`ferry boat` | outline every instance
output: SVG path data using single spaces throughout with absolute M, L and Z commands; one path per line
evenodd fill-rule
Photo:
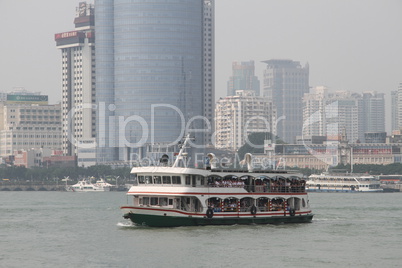
M 215 155 L 208 154 L 211 165 L 208 169 L 201 169 L 178 166 L 178 162 L 183 158 L 183 149 L 188 141 L 185 141 L 183 146 L 179 153 L 173 166 L 169 167 L 164 166 L 134 167 L 131 172 L 134 177 L 134 183 L 127 193 L 127 200 L 128 204 L 121 207 L 125 218 L 130 220 L 137 225 L 143 225 L 153 227 L 165 227 L 211 225 L 260 224 L 297 223 L 312 222 L 313 215 L 309 205 L 309 200 L 305 188 L 305 183 L 300 174 L 283 171 L 253 171 L 250 164 L 251 154 L 247 154 L 245 159 L 249 167 L 249 170 L 237 170 L 217 169 L 215 164 L 216 160 Z
M 382 192 L 383 190 L 380 185 L 380 180 L 370 175 L 346 174 L 326 174 L 325 173 L 318 175 L 310 175 L 306 183 L 306 190 L 309 192 Z

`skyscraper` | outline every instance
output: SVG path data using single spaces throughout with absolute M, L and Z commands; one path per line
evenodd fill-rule
M 343 133 L 349 142 L 356 142 L 360 136 L 359 128 L 363 127 L 365 121 L 362 115 L 364 106 L 362 103 L 363 95 L 358 94 L 347 91 L 337 91 L 329 94 L 327 87 L 315 87 L 312 93 L 305 94 L 303 98 L 303 136 L 327 136 L 328 140 L 339 140 Z M 374 109 L 371 112 L 367 111 L 370 115 Z
M 385 102 L 384 93 L 378 93 L 373 91 L 371 92 L 363 92 L 362 94 L 358 94 L 356 97 L 358 105 L 359 119 L 359 139 L 361 142 L 365 142 L 365 133 L 370 132 L 385 132 Z
M 95 49 L 94 14 L 94 5 L 81 2 L 76 10 L 76 16 L 74 20 L 75 27 L 74 31 L 59 33 L 55 34 L 55 39 L 57 47 L 61 50 L 62 56 L 62 125 L 63 129 L 62 144 L 64 154 L 72 156 L 78 153 L 77 147 L 79 143 L 86 143 L 91 142 L 94 146 L 96 132 L 95 125 L 95 112 L 92 106 L 95 102 Z M 95 164 L 95 160 L 93 156 L 90 163 Z
M 398 91 L 394 90 L 396 91 L 391 91 L 391 131 L 396 130 L 399 128 L 398 125 L 398 104 L 397 106 L 398 100 Z
M 158 0 L 152 1 L 140 0 L 132 2 L 117 0 L 96 0 L 95 5 L 96 39 L 96 75 L 97 131 L 98 161 L 128 160 L 131 153 L 140 153 L 145 144 L 165 143 L 172 144 L 181 139 L 186 129 L 204 130 L 205 121 L 202 116 L 212 121 L 214 94 L 214 0 Z M 202 131 L 193 131 L 197 145 L 209 140 Z
M 323 86 L 319 86 L 314 88 L 311 93 L 305 93 L 302 100 L 303 104 L 303 136 L 327 136 L 326 121 L 326 108 L 328 96 L 328 88 Z
M 277 135 L 286 142 L 293 143 L 296 136 L 300 136 L 302 132 L 303 119 L 302 98 L 304 94 L 309 92 L 309 66 L 307 63 L 303 68 L 299 62 L 289 60 L 268 60 L 263 62 L 267 64 L 267 65 L 264 71 L 263 96 L 269 98 L 276 105 L 278 122 L 277 125 Z
M 400 82 L 398 88 L 398 90 L 391 93 L 392 99 L 392 113 L 393 111 L 392 120 L 392 130 L 400 130 L 402 127 L 402 82 Z
M 254 91 L 237 90 L 235 95 L 222 98 L 217 102 L 216 109 L 216 147 L 218 148 L 236 150 L 243 146 L 249 134 L 260 132 L 275 132 L 273 123 L 276 119 L 276 114 L 271 101 L 268 101 L 265 97 L 255 96 Z
M 260 96 L 260 82 L 257 76 L 255 76 L 255 70 L 254 61 L 249 61 L 247 62 L 232 62 L 232 75 L 229 79 L 227 86 L 227 96 L 234 96 L 237 90 L 250 90 L 254 91 L 255 96 Z
M 359 124 L 358 109 L 356 95 L 348 91 L 336 91 L 336 92 L 328 94 L 328 99 L 326 100 L 327 106 L 326 104 L 325 111 L 326 115 L 324 123 L 326 124 L 326 130 L 327 136 L 330 136 L 329 139 L 337 138 L 338 139 L 345 136 L 349 142 L 353 143 L 358 140 L 358 129 Z
M 205 133 L 204 138 L 204 144 L 206 145 L 211 144 L 212 133 L 214 133 L 215 93 L 215 36 L 214 32 L 215 26 L 215 15 L 214 0 L 204 0 L 204 25 L 203 29 L 204 33 L 203 51 L 204 65 L 204 76 L 203 89 L 204 95 L 203 99 L 204 111 L 204 115 L 210 124 L 204 124 L 205 128 L 211 127 L 211 131 Z

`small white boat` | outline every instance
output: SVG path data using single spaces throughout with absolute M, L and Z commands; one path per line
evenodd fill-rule
M 105 191 L 110 191 L 111 187 L 113 187 L 113 185 L 109 183 L 108 183 L 102 178 L 100 178 L 100 179 L 96 181 L 95 185 L 99 187 L 101 187 L 105 189 Z
M 68 187 L 70 188 L 65 190 L 69 191 L 80 192 L 101 192 L 110 191 L 110 187 L 114 185 L 112 185 L 106 182 L 102 179 L 98 180 L 95 184 L 91 183 L 91 179 L 84 179 L 71 186 Z
M 382 192 L 383 190 L 381 187 L 379 179 L 375 178 L 376 177 L 370 175 L 346 174 L 326 174 L 325 173 L 318 175 L 310 175 L 306 183 L 306 190 L 309 192 Z

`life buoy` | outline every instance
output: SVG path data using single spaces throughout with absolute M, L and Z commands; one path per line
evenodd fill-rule
M 213 216 L 213 209 L 212 208 L 208 208 L 206 212 L 207 219 L 208 218 L 212 218 Z
M 250 210 L 252 215 L 255 215 L 257 212 L 257 208 L 253 205 Z
M 293 208 L 292 207 L 289 211 L 290 216 L 295 216 L 295 209 Z

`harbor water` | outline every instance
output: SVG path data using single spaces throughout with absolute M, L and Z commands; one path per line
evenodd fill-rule
M 119 207 L 127 203 L 125 192 L 89 192 L 85 193 L 67 192 L 9 192 L 0 192 L 0 267 L 208 267 L 402 267 L 402 193 L 309 193 L 311 206 L 315 216 L 312 223 L 302 224 L 232 226 L 179 227 L 173 228 L 154 228 L 133 226 L 128 220 L 123 219 Z

